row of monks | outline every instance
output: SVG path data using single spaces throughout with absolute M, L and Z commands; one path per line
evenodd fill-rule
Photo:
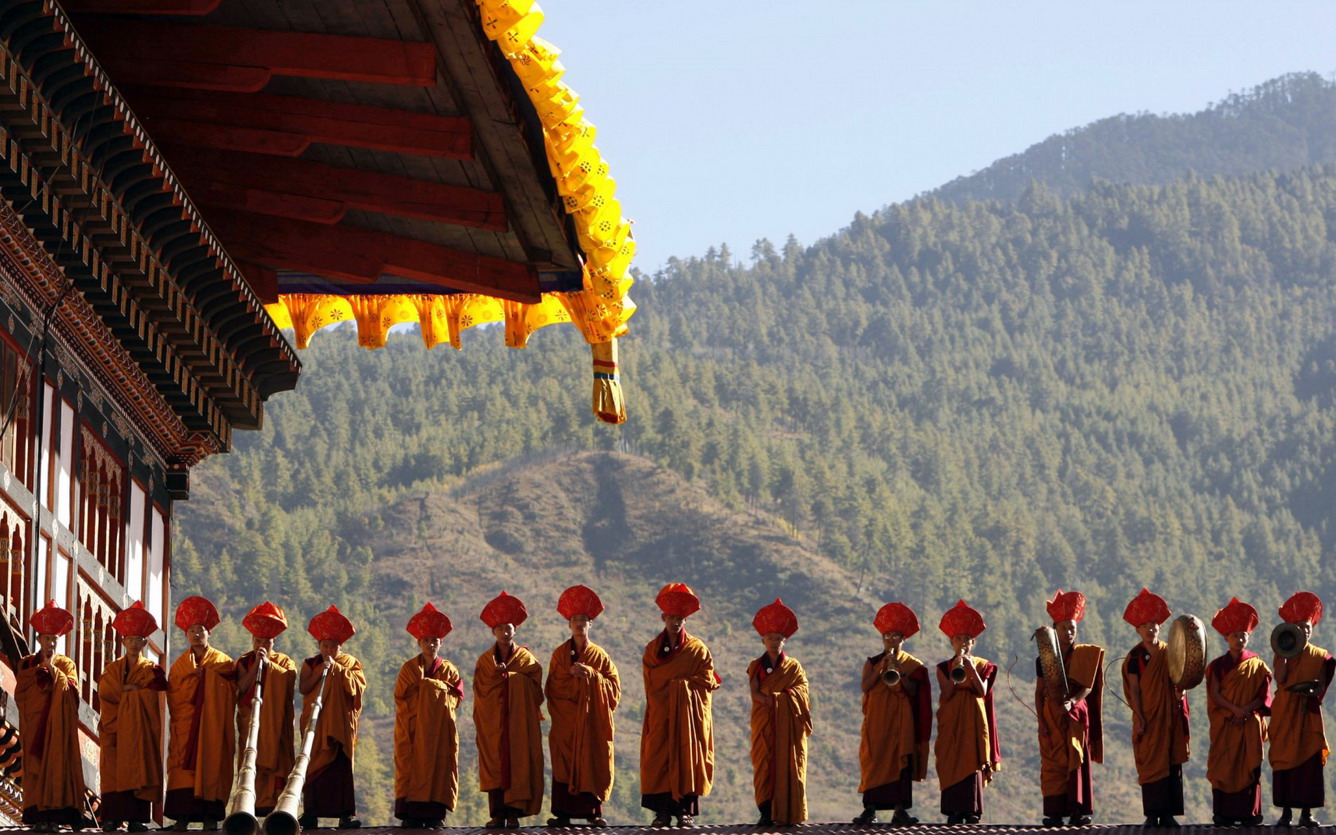
M 359 716 L 367 681 L 360 662 L 342 649 L 355 627 L 335 606 L 315 616 L 307 626 L 320 651 L 298 663 L 273 648 L 288 623 L 280 607 L 264 602 L 243 618 L 253 649 L 235 660 L 208 644 L 220 615 L 206 598 L 182 600 L 174 616 L 189 645 L 167 672 L 142 655 L 157 622 L 138 602 L 120 613 L 113 623 L 126 651 L 99 679 L 101 767 L 100 819 L 105 830 L 144 831 L 157 801 L 179 831 L 195 821 L 216 830 L 232 787 L 238 737 L 244 739 L 258 702 L 256 815 L 269 814 L 294 764 L 294 697 L 302 695 L 301 733 L 314 725 L 314 743 L 303 795 L 302 828 L 335 818 L 341 828 L 358 828 L 353 774 Z M 547 670 L 514 636 L 529 615 L 521 600 L 502 591 L 479 615 L 496 639 L 474 666 L 472 703 L 481 791 L 488 795 L 491 828 L 510 828 L 540 812 L 545 794 L 541 705 L 550 713 L 551 827 L 582 821 L 604 827 L 603 806 L 613 786 L 613 719 L 622 692 L 618 670 L 605 651 L 590 640 L 590 625 L 604 609 L 596 593 L 582 585 L 564 590 L 556 606 L 572 633 L 552 654 Z M 977 823 L 984 811 L 984 790 L 1002 763 L 993 700 L 998 666 L 972 652 L 986 626 L 980 613 L 961 600 L 939 620 L 954 654 L 930 669 L 903 648 L 920 627 L 914 611 L 902 602 L 886 603 L 874 617 L 883 650 L 862 664 L 861 812 L 854 823 L 873 823 L 879 810 L 891 810 L 891 824 L 912 825 L 913 784 L 925 780 L 934 720 L 931 678 L 937 681 L 935 757 L 942 813 L 949 823 Z M 1294 659 L 1276 658 L 1274 671 L 1246 647 L 1259 618 L 1252 607 L 1234 599 L 1212 621 L 1230 648 L 1205 669 L 1211 737 L 1207 768 L 1217 825 L 1260 823 L 1262 753 L 1269 734 L 1275 802 L 1286 825 L 1297 808 L 1301 825 L 1316 825 L 1310 810 L 1323 805 L 1325 745 L 1321 707 L 1336 661 L 1310 641 Z M 714 780 L 711 694 L 722 685 L 708 647 L 684 627 L 701 602 L 685 583 L 669 583 L 656 598 L 665 628 L 646 645 L 641 662 L 646 694 L 640 753 L 641 804 L 654 813 L 653 826 L 690 826 Z M 440 827 L 459 796 L 457 712 L 466 695 L 462 674 L 438 653 L 452 623 L 429 603 L 406 624 L 420 651 L 402 665 L 395 686 L 395 815 L 409 828 Z M 1094 813 L 1092 763 L 1102 762 L 1103 648 L 1075 641 L 1087 601 L 1078 591 L 1058 592 L 1046 606 L 1057 634 L 1064 684 L 1055 691 L 1038 662 L 1035 696 L 1045 825 L 1089 824 Z M 24 745 L 24 822 L 43 832 L 85 823 L 85 793 L 77 750 L 77 669 L 54 646 L 73 626 L 73 616 L 51 603 L 32 617 L 40 649 L 20 663 L 17 694 Z M 807 677 L 784 644 L 799 629 L 796 614 L 779 600 L 757 611 L 753 623 L 766 651 L 748 665 L 755 797 L 762 825 L 797 824 L 806 819 L 807 744 L 812 725 Z M 1132 743 L 1148 826 L 1175 826 L 1183 810 L 1182 764 L 1188 760 L 1187 700 L 1171 678 L 1160 627 L 1171 615 L 1165 600 L 1143 589 L 1123 614 L 1141 640 L 1122 661 L 1123 690 L 1133 713 Z M 1316 595 L 1300 591 L 1279 608 L 1281 618 L 1310 634 L 1323 609 Z M 164 692 L 168 710 L 166 762 L 162 753 Z M 1285 686 L 1300 680 L 1317 684 L 1301 690 Z

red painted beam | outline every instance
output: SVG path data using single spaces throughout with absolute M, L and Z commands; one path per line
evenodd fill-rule
M 360 210 L 504 232 L 508 225 L 502 196 L 497 193 L 388 174 L 333 166 L 305 160 L 219 151 L 167 144 L 161 147 L 173 169 L 183 178 L 193 196 L 202 188 L 213 188 L 213 197 L 200 199 L 245 210 L 323 223 L 338 223 L 345 211 L 333 213 L 324 203 Z M 316 202 L 303 205 L 298 198 Z M 273 194 L 272 202 L 262 198 Z
M 310 139 L 302 134 L 256 129 L 244 128 L 200 122 L 190 122 L 161 118 L 143 118 L 144 123 L 153 137 L 161 141 L 193 146 L 251 152 L 286 157 L 297 157 L 310 146 Z
M 122 19 L 107 19 L 87 28 L 84 34 L 95 56 L 110 69 L 114 66 L 129 67 L 151 55 L 151 60 L 265 69 L 276 75 L 422 86 L 436 85 L 436 50 L 431 43 L 349 36 Z
M 245 213 L 219 207 L 208 207 L 205 211 L 206 220 L 233 256 L 275 270 L 291 270 L 356 282 L 370 282 L 385 273 L 457 290 L 534 303 L 541 299 L 536 269 L 529 265 L 466 252 L 422 241 L 344 224 L 329 226 Z
M 160 120 L 170 120 L 173 130 L 186 131 L 176 125 L 190 123 L 247 130 L 266 132 L 237 137 L 225 142 L 210 141 L 201 130 L 190 130 L 190 138 L 176 137 L 191 144 L 282 155 L 298 155 L 268 148 L 295 145 L 298 140 L 451 159 L 472 159 L 472 125 L 468 119 L 373 106 L 344 103 L 296 96 L 151 89 L 121 86 L 124 95 L 155 137 L 159 134 L 153 127 Z M 275 141 L 280 133 L 291 137 L 285 144 Z
M 131 14 L 147 14 L 197 16 L 207 15 L 217 9 L 222 0 L 63 0 L 62 5 L 66 11 L 74 13 Z
M 263 67 L 249 67 L 181 61 L 166 61 L 147 59 L 126 60 L 119 56 L 108 56 L 102 63 L 118 84 L 135 85 L 159 85 L 167 87 L 239 93 L 254 93 L 264 88 L 272 77 L 270 71 Z

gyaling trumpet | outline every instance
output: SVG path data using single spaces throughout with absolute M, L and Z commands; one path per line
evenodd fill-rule
M 894 657 L 890 657 L 887 662 L 886 667 L 881 674 L 880 678 L 882 683 L 889 688 L 894 688 L 900 685 L 902 676 L 900 666 L 898 662 Z
M 949 676 L 952 682 L 956 684 L 962 684 L 966 680 L 967 674 L 964 666 L 966 662 L 966 656 L 963 651 L 956 656 L 956 664 L 952 666 L 949 672 Z

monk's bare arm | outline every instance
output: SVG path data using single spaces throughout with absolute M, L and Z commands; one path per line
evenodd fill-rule
M 972 658 L 966 657 L 967 659 L 963 666 L 966 673 L 966 680 L 959 686 L 972 690 L 977 697 L 982 697 L 986 695 L 987 685 L 980 676 L 977 665 L 973 662 Z
M 1146 723 L 1144 715 L 1139 683 L 1140 675 L 1133 673 L 1125 673 L 1129 698 L 1129 703 L 1134 715 L 1134 735 L 1138 737 L 1144 734 L 1146 729 Z
M 243 667 L 242 661 L 238 659 L 237 664 L 237 668 L 240 674 L 238 680 L 238 690 L 242 692 L 246 691 L 254 684 L 258 677 L 259 670 L 261 665 L 261 659 L 257 651 L 256 655 L 252 657 L 249 666 Z
M 304 662 L 302 662 L 299 683 L 300 694 L 304 696 L 310 694 L 315 688 L 320 680 L 323 669 L 322 665 L 313 666 Z
M 881 669 L 881 665 L 875 665 L 868 659 L 863 665 L 861 677 L 861 689 L 863 693 L 869 693 L 879 681 Z

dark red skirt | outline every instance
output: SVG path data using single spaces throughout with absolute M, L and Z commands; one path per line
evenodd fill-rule
M 982 772 L 976 771 L 970 776 L 943 790 L 941 798 L 941 813 L 949 817 L 958 817 L 983 816 L 983 799 L 984 781 Z
M 164 808 L 165 817 L 178 821 L 196 822 L 203 821 L 222 821 L 225 817 L 225 801 L 220 800 L 214 801 L 199 799 L 190 788 L 167 790 Z
M 1146 817 L 1179 816 L 1184 814 L 1184 797 L 1181 765 L 1175 765 L 1170 767 L 1170 774 L 1164 778 L 1141 786 L 1143 805 L 1143 813 Z
M 1226 792 L 1212 788 L 1212 805 L 1213 815 L 1218 817 L 1242 819 L 1261 815 L 1261 804 L 1260 767 L 1251 773 L 1251 785 L 1236 792 Z
M 1066 795 L 1045 796 L 1043 800 L 1043 815 L 1049 817 L 1090 816 L 1093 812 L 1093 782 L 1090 762 L 1087 758 L 1076 771 L 1070 772 Z
M 149 823 L 152 818 L 152 804 L 148 801 L 138 798 L 132 790 L 104 793 L 101 797 L 101 804 L 98 810 L 98 815 L 102 822 L 132 822 Z
M 1325 806 L 1325 784 L 1322 760 L 1320 751 L 1296 768 L 1273 771 L 1273 805 L 1280 807 L 1317 808 Z
M 602 802 L 596 795 L 586 792 L 570 793 L 568 783 L 553 781 L 552 788 L 551 807 L 554 816 L 572 818 L 585 818 L 589 819 L 602 817 Z
M 313 815 L 318 818 L 338 818 L 356 816 L 355 788 L 351 761 L 345 752 L 340 751 L 332 762 L 316 775 L 308 775 L 303 791 L 303 814 Z
M 892 809 L 898 807 L 905 809 L 911 808 L 913 803 L 913 783 L 911 770 L 907 765 L 902 771 L 899 778 L 893 782 L 873 787 L 865 791 L 862 796 L 863 807 L 881 810 Z

